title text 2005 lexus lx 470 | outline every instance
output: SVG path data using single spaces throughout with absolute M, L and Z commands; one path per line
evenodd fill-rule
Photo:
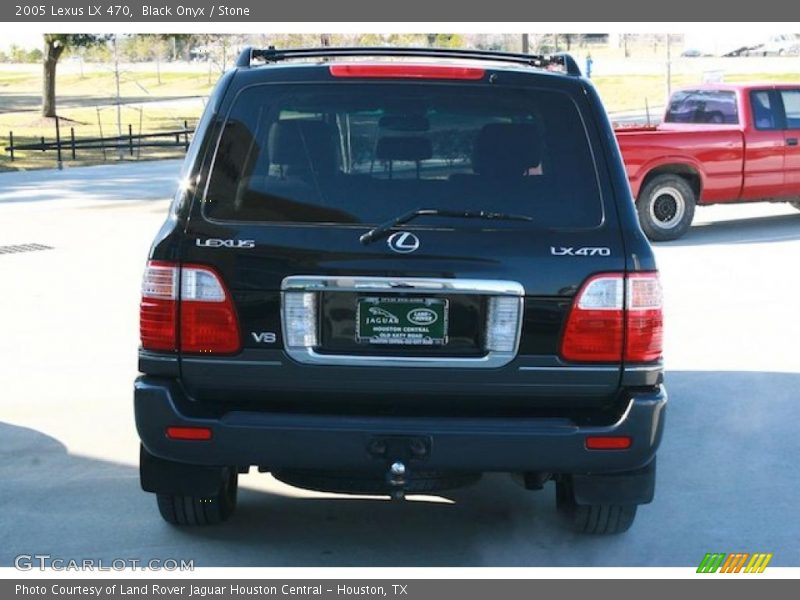
M 175 524 L 209 524 L 227 519 L 236 507 L 237 475 L 254 466 L 291 485 L 320 490 L 393 495 L 438 491 L 473 482 L 484 472 L 512 472 L 532 491 L 553 480 L 559 507 L 581 532 L 616 533 L 630 527 L 638 505 L 653 500 L 656 452 L 664 424 L 661 291 L 652 251 L 639 226 L 614 135 L 597 94 L 570 58 L 453 51 L 327 48 L 295 51 L 245 50 L 236 67 L 221 78 L 197 127 L 170 215 L 152 245 L 142 287 L 140 372 L 135 384 L 136 423 L 142 443 L 140 473 L 143 490 L 156 493 L 161 516 Z

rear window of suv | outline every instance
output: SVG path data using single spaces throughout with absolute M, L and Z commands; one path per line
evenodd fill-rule
M 230 221 L 375 225 L 417 208 L 502 212 L 532 217 L 524 226 L 586 228 L 600 225 L 603 213 L 596 168 L 586 130 L 576 103 L 564 92 L 526 89 L 481 88 L 447 84 L 383 83 L 256 85 L 240 92 L 225 122 L 213 161 L 203 206 L 205 218 Z M 436 219 L 435 226 L 495 228 L 521 226 L 519 221 L 469 221 L 462 219 Z M 425 218 L 419 218 L 414 226 L 425 225 Z

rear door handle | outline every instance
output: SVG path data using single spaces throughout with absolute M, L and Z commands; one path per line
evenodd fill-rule
M 789 146 L 797 146 L 798 144 L 798 138 L 787 138 L 786 141 L 786 145 Z

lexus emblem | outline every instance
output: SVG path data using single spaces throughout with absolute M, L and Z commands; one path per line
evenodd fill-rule
M 410 253 L 416 251 L 420 245 L 420 241 L 415 234 L 408 232 L 398 232 L 393 234 L 387 239 L 387 243 L 390 249 L 398 253 Z

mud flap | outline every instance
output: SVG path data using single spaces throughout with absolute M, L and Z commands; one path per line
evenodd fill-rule
M 655 457 L 649 464 L 640 469 L 618 473 L 590 475 L 576 474 L 572 476 L 572 488 L 575 503 L 579 505 L 647 504 L 653 500 L 655 488 L 656 462 Z
M 179 463 L 162 459 L 152 455 L 141 445 L 140 450 L 140 481 L 143 491 L 176 496 L 214 496 L 220 492 L 226 473 L 226 468 Z

